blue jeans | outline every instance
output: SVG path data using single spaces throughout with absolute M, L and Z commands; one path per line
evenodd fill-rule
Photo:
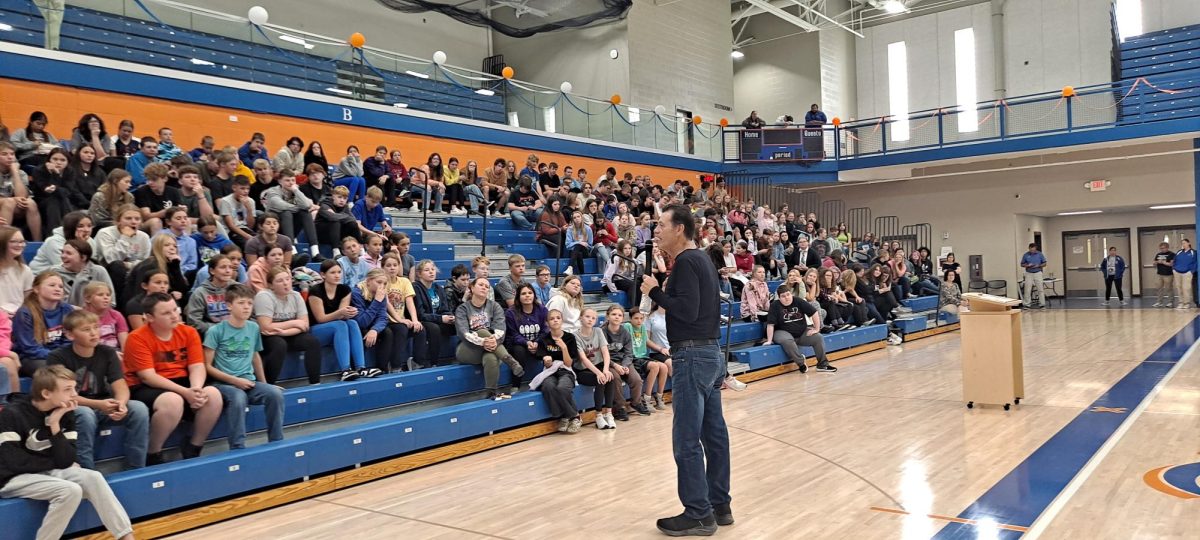
M 365 197 L 366 187 L 366 183 L 364 178 L 355 176 L 356 177 L 344 177 L 334 180 L 335 186 L 345 186 L 349 191 L 349 200 L 353 202 L 361 200 Z
M 534 209 L 527 217 L 526 212 L 514 210 L 509 213 L 515 228 L 526 231 L 535 229 L 532 222 L 536 222 L 542 213 L 542 208 Z
M 214 385 L 219 391 L 224 401 L 224 414 L 229 430 L 227 441 L 230 449 L 241 449 L 245 447 L 245 423 L 247 404 L 264 405 L 268 429 L 268 441 L 273 442 L 283 440 L 284 399 L 282 390 L 276 386 L 259 380 L 254 387 L 244 391 L 224 383 L 218 383 Z
M 318 324 L 310 327 L 310 331 L 322 346 L 332 346 L 335 352 L 335 356 L 342 371 L 350 369 L 352 364 L 356 369 L 365 367 L 364 345 L 361 329 L 355 320 L 338 320 Z
M 717 344 L 673 349 L 672 400 L 673 413 L 672 439 L 674 456 L 677 468 L 678 495 L 685 508 L 684 516 L 699 519 L 712 515 L 712 506 L 730 503 L 730 454 L 728 433 L 722 410 L 720 390 L 726 371 L 726 365 L 721 356 L 721 349 Z
M 89 407 L 80 406 L 75 411 L 77 439 L 77 461 L 83 468 L 94 469 L 94 443 L 100 427 L 122 424 L 125 428 L 124 446 L 127 465 L 131 468 L 144 468 L 148 449 L 149 427 L 149 411 L 146 405 L 139 401 L 130 400 L 127 404 L 127 415 L 120 421 L 111 420 L 107 413 L 99 412 Z
M 472 184 L 467 184 L 464 189 L 469 203 L 470 208 L 473 213 L 478 213 L 479 209 L 479 204 L 486 201 L 484 194 L 478 185 Z
M 419 186 L 414 184 L 411 189 L 412 194 L 415 196 L 420 195 L 424 205 L 429 207 L 429 211 L 441 211 L 444 194 L 444 190 L 432 190 L 434 202 L 430 205 L 430 190 L 427 190 L 425 186 Z

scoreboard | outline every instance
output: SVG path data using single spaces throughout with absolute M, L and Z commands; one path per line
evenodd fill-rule
M 748 129 L 740 131 L 740 162 L 791 161 L 818 161 L 824 159 L 824 130 L 820 128 L 809 128 L 796 127 L 792 128 L 780 128 Z

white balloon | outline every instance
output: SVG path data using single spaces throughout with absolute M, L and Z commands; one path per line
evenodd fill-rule
M 655 113 L 658 115 L 662 115 L 664 114 L 666 110 L 664 106 L 662 105 L 656 105 L 654 108 Z
M 256 25 L 263 25 L 267 23 L 268 17 L 268 13 L 266 9 L 260 6 L 254 6 L 249 9 L 248 17 L 251 22 Z
M 434 63 L 439 65 L 444 64 L 447 59 L 446 53 L 442 51 L 436 51 L 433 55 L 433 59 Z
M 567 81 L 561 82 L 560 89 L 562 93 L 568 93 L 572 92 L 573 88 L 572 84 Z

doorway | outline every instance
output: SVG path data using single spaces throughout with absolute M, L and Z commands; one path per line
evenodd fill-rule
M 1171 252 L 1178 251 L 1181 239 L 1188 238 L 1194 235 L 1195 229 L 1193 225 L 1138 227 L 1139 249 L 1136 264 L 1139 272 L 1141 285 L 1141 294 L 1146 297 L 1158 295 L 1158 282 L 1156 265 L 1154 261 L 1161 242 L 1168 242 Z
M 1116 247 L 1119 254 L 1129 259 L 1131 241 L 1129 229 L 1108 229 L 1110 230 L 1068 231 L 1063 233 L 1064 290 L 1067 297 L 1102 297 L 1104 293 L 1104 277 L 1099 266 L 1107 254 L 1108 248 Z M 1123 290 L 1131 291 L 1128 285 L 1132 280 L 1132 272 L 1126 272 L 1122 280 Z

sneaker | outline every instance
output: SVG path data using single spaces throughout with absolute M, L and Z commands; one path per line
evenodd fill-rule
M 862 326 L 867 327 L 865 326 L 870 326 L 875 324 L 878 323 L 878 319 L 872 318 L 866 321 Z
M 360 373 L 358 371 L 350 370 L 346 370 L 341 373 L 340 380 L 343 382 L 348 382 L 356 380 L 360 377 Z
M 691 536 L 710 536 L 716 533 L 718 526 L 714 516 L 710 515 L 700 520 L 689 518 L 682 514 L 676 516 L 657 520 L 657 528 L 665 535 L 674 537 Z
M 564 276 L 568 276 L 573 275 L 573 267 L 569 266 L 564 270 Z
M 323 262 L 327 259 L 319 253 L 316 253 L 312 255 L 311 262 L 314 263 L 319 263 Z
M 614 414 L 612 412 L 604 414 L 607 426 L 606 429 L 616 429 L 617 425 L 614 418 Z M 628 420 L 627 415 L 626 416 L 625 420 Z
M 380 369 L 376 368 L 362 368 L 359 373 L 362 378 L 375 378 L 379 376 L 383 373 Z
M 405 199 L 410 194 L 410 190 L 406 189 L 402 189 L 398 194 L 397 198 L 400 199 Z
M 563 433 L 567 431 L 569 427 L 570 420 L 563 418 L 558 420 L 557 432 Z
M 608 421 L 605 414 L 601 413 L 597 413 L 595 419 L 595 425 L 598 430 L 603 430 L 608 429 Z
M 642 403 L 646 405 L 647 410 L 650 410 L 651 407 L 654 407 L 655 403 L 652 396 L 645 393 L 642 397 Z
M 524 375 L 525 371 L 522 365 L 514 357 L 508 356 L 501 361 L 508 365 L 514 378 L 519 381 L 522 376 Z
M 650 416 L 651 414 L 650 410 L 649 410 L 644 402 L 636 405 L 633 405 L 634 411 L 643 416 Z
M 833 373 L 837 372 L 837 368 L 827 363 L 823 364 L 818 364 L 816 367 L 816 371 L 819 372 Z
M 1172 308 L 1174 304 L 1170 303 L 1166 303 L 1162 305 L 1162 307 L 1167 308 Z
M 665 410 L 666 408 L 664 400 L 661 394 L 657 393 L 653 395 L 654 401 L 654 407 L 658 410 Z
M 806 363 L 806 361 L 802 360 L 801 362 L 797 363 L 799 373 L 803 374 L 807 373 L 808 369 L 808 367 Z
M 191 459 L 199 457 L 203 449 L 203 445 L 194 445 L 189 442 L 183 442 L 180 447 L 180 451 L 182 459 Z
M 500 392 L 497 397 L 501 400 L 507 400 L 512 398 L 512 394 L 505 392 Z
M 1109 304 L 1110 303 L 1106 300 L 1107 301 L 1102 301 L 1101 304 L 1103 306 L 1108 306 Z
M 747 384 L 740 381 L 731 375 L 728 375 L 725 380 L 725 384 L 731 389 L 737 392 L 743 391 L 747 386 Z
M 504 399 L 503 395 L 494 390 L 489 390 L 485 399 L 492 401 L 500 401 Z
M 1160 302 L 1156 302 L 1156 303 L 1151 306 L 1153 307 L 1161 307 L 1164 305 Z
M 148 453 L 146 459 L 146 466 L 152 466 L 161 464 L 166 463 L 165 459 L 161 451 L 157 453 Z
M 1120 303 L 1120 305 L 1124 306 L 1127 305 L 1127 301 L 1123 300 L 1121 300 Z
M 838 332 L 848 330 L 854 327 L 853 325 L 849 324 L 842 324 L 833 331 Z
M 628 412 L 623 408 L 617 407 L 619 408 L 615 408 L 613 413 L 609 413 L 609 417 L 610 423 L 613 418 L 617 420 L 624 421 L 629 421 L 630 419 Z M 614 425 L 615 428 L 615 422 Z
M 567 429 L 567 433 L 578 433 L 582 425 L 581 417 L 575 417 L 569 421 Z
M 713 508 L 714 518 L 719 526 L 725 526 L 732 525 L 734 521 L 733 515 L 730 504 L 724 504 L 720 505 L 714 505 Z

